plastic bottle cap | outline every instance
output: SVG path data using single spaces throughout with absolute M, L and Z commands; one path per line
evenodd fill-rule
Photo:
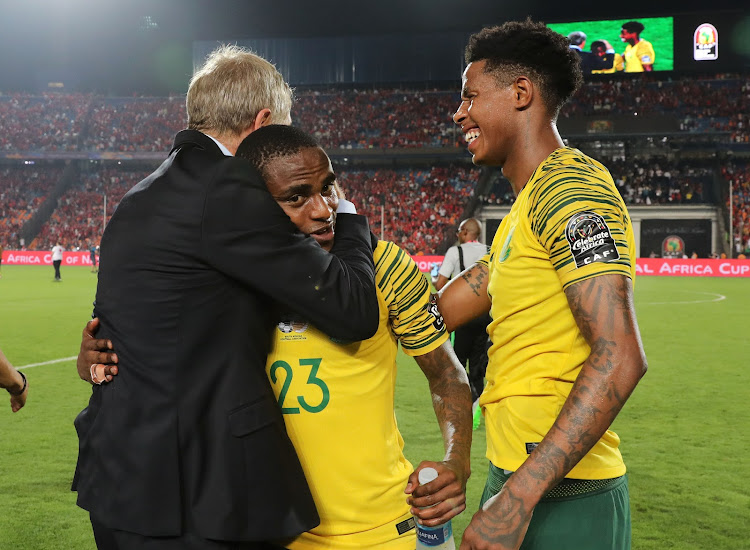
M 421 470 L 418 475 L 418 480 L 420 485 L 426 484 L 434 480 L 438 477 L 438 473 L 436 469 L 428 467 Z

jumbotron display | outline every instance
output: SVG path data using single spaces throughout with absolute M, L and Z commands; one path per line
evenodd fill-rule
M 548 27 L 568 37 L 571 48 L 576 50 L 581 57 L 583 70 L 585 75 L 623 72 L 628 73 L 640 73 L 654 71 L 670 71 L 674 69 L 674 21 L 672 17 L 641 18 L 557 23 L 548 23 Z

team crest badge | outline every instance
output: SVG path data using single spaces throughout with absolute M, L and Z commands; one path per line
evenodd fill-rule
M 291 319 L 286 319 L 278 322 L 278 327 L 281 332 L 285 334 L 288 334 L 293 332 L 298 333 L 302 333 L 306 331 L 310 323 Z
M 497 257 L 499 263 L 504 263 L 509 257 L 511 253 L 511 242 L 515 229 L 514 225 L 509 231 L 508 235 L 505 240 Z

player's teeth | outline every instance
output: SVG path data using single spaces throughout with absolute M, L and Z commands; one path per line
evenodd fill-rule
M 466 142 L 470 143 L 474 141 L 475 139 L 479 137 L 480 133 L 479 130 L 475 129 L 476 130 L 471 130 L 469 131 L 465 134 L 465 138 Z

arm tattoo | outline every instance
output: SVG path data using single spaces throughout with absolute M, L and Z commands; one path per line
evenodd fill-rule
M 423 355 L 414 358 L 424 373 L 429 383 L 435 413 L 442 432 L 446 450 L 446 456 L 455 455 L 468 466 L 472 435 L 471 400 L 471 394 L 468 383 L 468 378 L 465 371 L 456 358 L 449 343 L 445 343 L 436 349 Z
M 500 544 L 504 547 L 515 548 L 519 547 L 525 534 L 526 526 L 521 520 L 529 513 L 528 507 L 520 497 L 514 493 L 512 489 L 506 486 L 503 490 L 505 498 L 501 501 L 501 505 L 496 509 L 487 509 L 487 515 L 482 515 L 477 525 L 473 526 L 476 532 L 480 536 L 482 541 L 493 544 Z
M 645 373 L 646 364 L 635 320 L 630 279 L 620 275 L 602 275 L 571 285 L 565 292 L 573 315 L 583 336 L 590 346 L 591 350 L 553 426 L 527 462 L 526 473 L 536 482 L 537 488 L 542 494 L 548 492 L 581 460 L 603 435 L 624 405 L 641 376 Z
M 466 282 L 476 296 L 481 296 L 480 292 L 483 286 L 485 280 L 488 276 L 487 268 L 482 264 L 477 264 L 474 268 L 469 270 L 462 274 L 462 277 Z

